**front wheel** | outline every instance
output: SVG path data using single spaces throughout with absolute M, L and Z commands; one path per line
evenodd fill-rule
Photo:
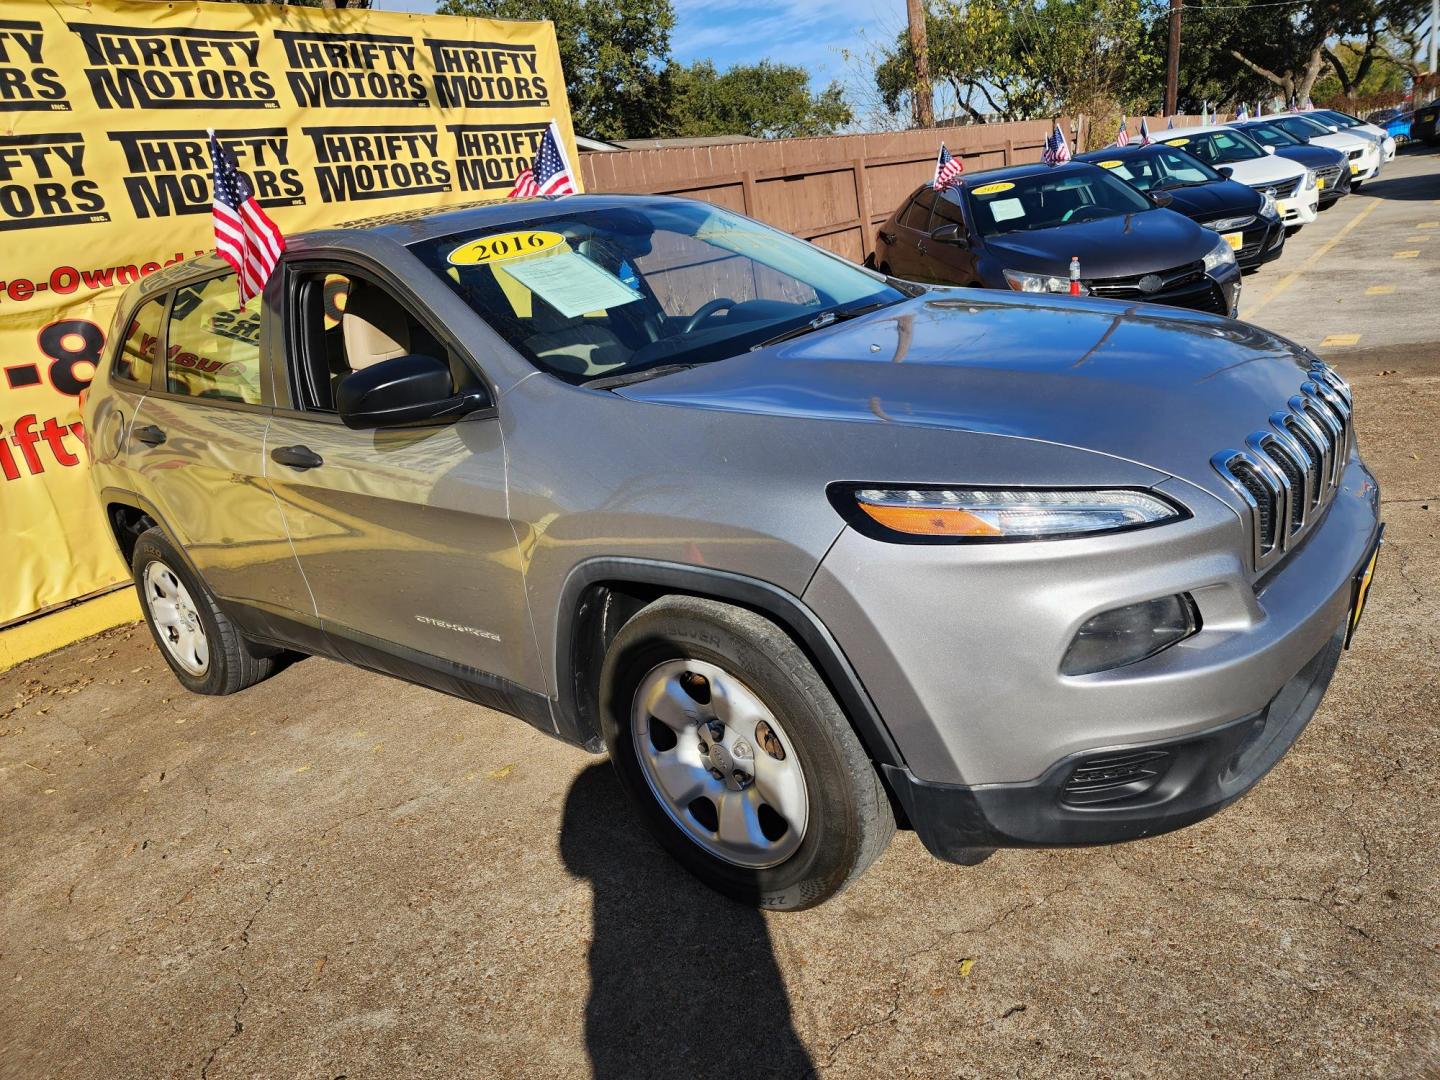
M 793 911 L 813 906 L 841 892 L 879 856 L 894 833 L 894 818 L 878 775 L 837 703 L 809 660 L 777 626 L 752 612 L 696 597 L 666 597 L 646 607 L 621 629 L 607 655 L 600 689 L 604 732 L 614 767 L 650 829 L 673 856 L 705 883 L 741 902 Z

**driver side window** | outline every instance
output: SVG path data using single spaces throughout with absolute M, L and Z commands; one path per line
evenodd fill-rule
M 303 274 L 293 294 L 296 312 L 291 364 L 295 406 L 308 412 L 335 412 L 335 391 L 342 379 L 351 373 L 403 355 L 425 355 L 448 362 L 454 375 L 464 370 L 425 324 L 386 289 L 361 276 L 333 271 L 317 271 Z

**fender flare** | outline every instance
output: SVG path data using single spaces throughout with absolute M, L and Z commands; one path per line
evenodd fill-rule
M 597 750 L 601 748 L 596 707 L 591 690 L 597 674 L 586 651 L 592 643 L 581 631 L 595 614 L 585 609 L 585 594 L 595 587 L 609 584 L 640 587 L 664 593 L 693 595 L 743 607 L 761 614 L 787 632 L 815 664 L 876 765 L 905 767 L 901 753 L 854 668 L 824 624 L 800 599 L 768 582 L 723 570 L 631 557 L 600 557 L 579 562 L 570 572 L 560 592 L 555 641 L 558 734 L 565 740 Z

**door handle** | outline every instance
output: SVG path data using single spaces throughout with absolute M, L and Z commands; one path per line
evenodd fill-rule
M 323 458 L 304 445 L 295 445 L 275 448 L 271 453 L 272 459 L 278 463 L 297 470 L 302 471 L 318 467 L 323 465 Z
M 882 230 L 878 232 L 878 238 L 889 245 L 894 242 L 896 238 L 894 233 Z
M 133 429 L 132 434 L 135 439 L 147 445 L 154 447 L 163 444 L 167 439 L 165 432 L 156 425 L 146 425 Z

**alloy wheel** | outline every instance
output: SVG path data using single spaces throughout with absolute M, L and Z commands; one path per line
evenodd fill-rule
M 159 639 L 176 663 L 191 675 L 204 676 L 209 666 L 209 646 L 203 624 L 188 591 L 173 570 L 158 559 L 147 564 L 144 573 L 144 591 L 147 605 Z

